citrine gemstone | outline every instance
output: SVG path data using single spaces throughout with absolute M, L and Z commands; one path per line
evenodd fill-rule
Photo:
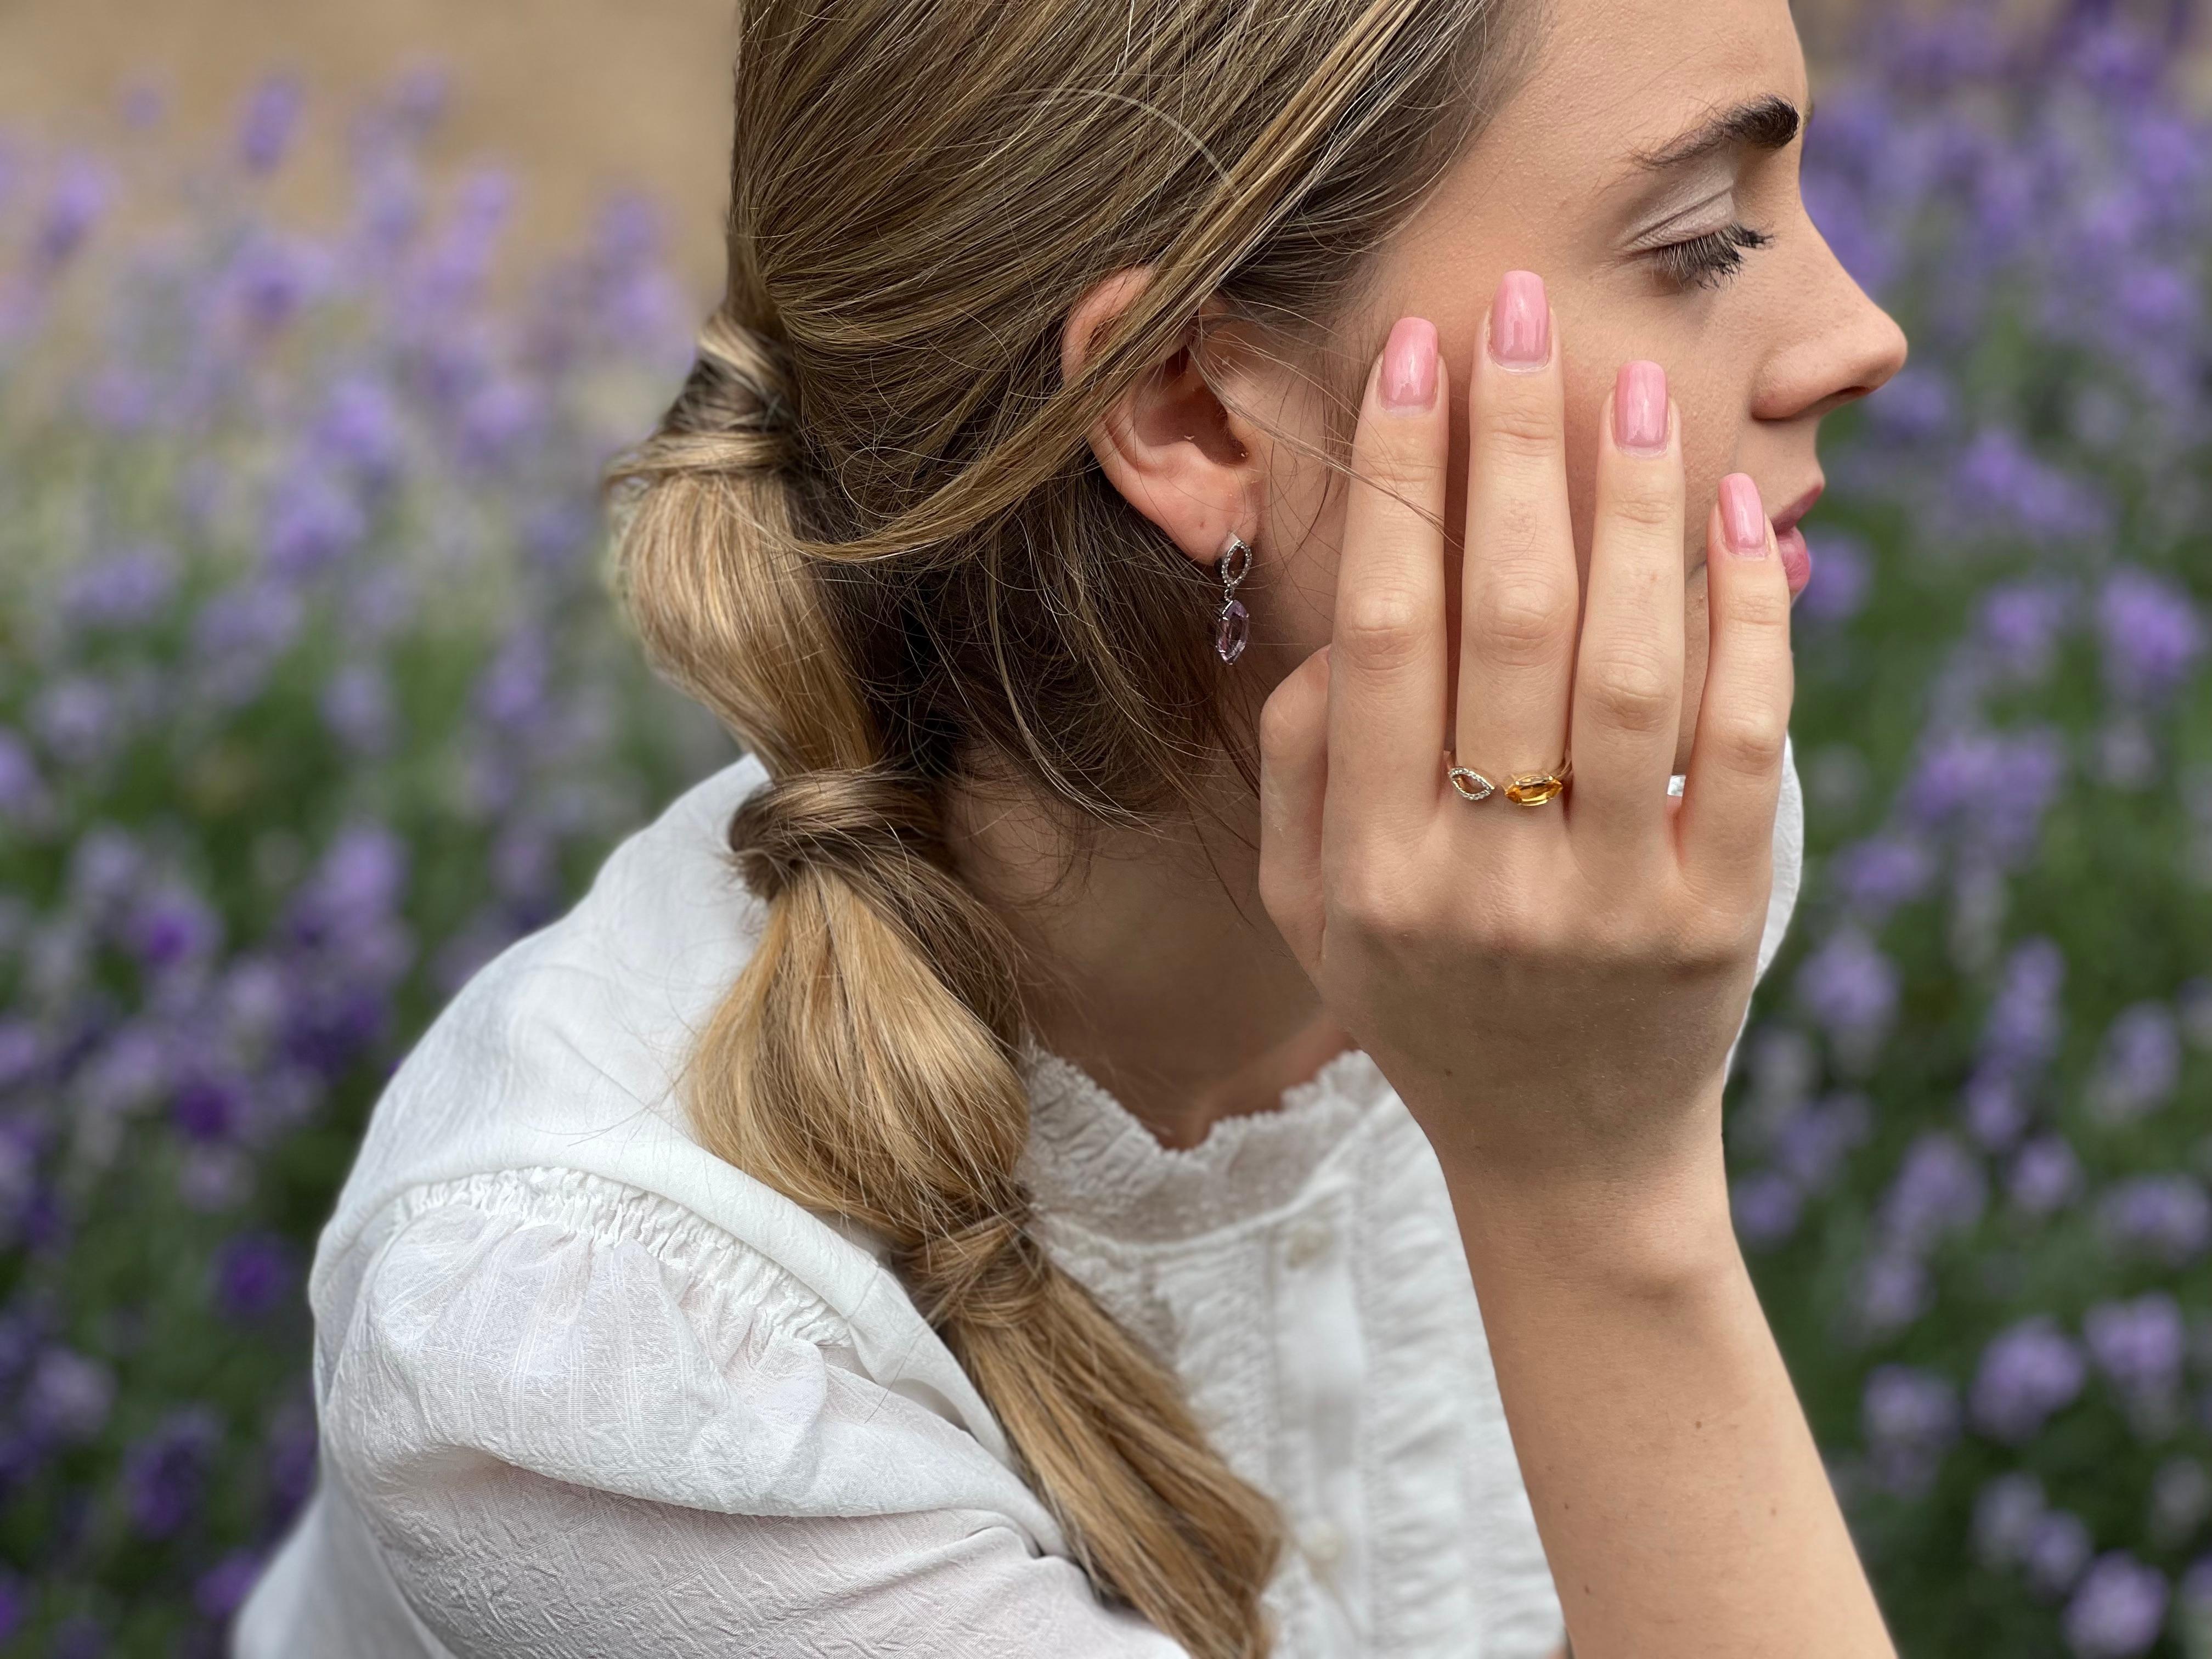
M 1532 807 L 1547 804 L 1558 797 L 1564 790 L 1565 780 L 1558 775 L 1526 775 L 1516 777 L 1508 785 L 1504 792 L 1507 799 L 1517 805 Z
M 1232 599 L 1224 606 L 1217 622 L 1216 643 L 1218 655 L 1224 664 L 1234 664 L 1243 653 L 1249 641 L 1249 612 L 1242 602 Z

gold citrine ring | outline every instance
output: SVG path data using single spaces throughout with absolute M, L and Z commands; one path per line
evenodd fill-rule
M 1572 776 L 1571 757 L 1566 757 L 1555 771 L 1514 775 L 1502 787 L 1480 771 L 1454 764 L 1448 773 L 1452 787 L 1465 800 L 1480 802 L 1501 793 L 1508 802 L 1530 807 L 1544 805 L 1562 795 Z

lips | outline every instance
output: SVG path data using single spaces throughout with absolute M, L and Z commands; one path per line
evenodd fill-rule
M 1810 550 L 1798 524 L 1817 502 L 1824 490 L 1825 483 L 1817 483 L 1784 510 L 1772 517 L 1779 553 L 1792 600 L 1802 593 L 1811 579 L 1814 566 Z

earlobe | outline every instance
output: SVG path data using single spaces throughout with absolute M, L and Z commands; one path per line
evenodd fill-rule
M 1258 533 L 1261 470 L 1255 458 L 1257 434 L 1219 397 L 1198 358 L 1199 319 L 1194 319 L 1180 347 L 1117 399 L 1090 434 L 1091 447 L 1108 479 L 1134 508 L 1164 531 L 1192 561 L 1212 569 L 1231 538 L 1254 538 Z M 1097 340 L 1151 280 L 1148 268 L 1132 267 L 1101 280 L 1071 311 L 1062 335 L 1062 374 L 1070 378 L 1079 373 Z

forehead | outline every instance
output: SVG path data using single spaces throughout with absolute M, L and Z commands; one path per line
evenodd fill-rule
M 1802 108 L 1806 99 L 1805 67 L 1788 0 L 1538 0 L 1542 20 L 1528 72 L 1485 137 L 1529 166 L 1570 170 L 1583 190 L 1601 182 L 1589 174 L 1594 165 L 1612 173 L 1626 169 L 1635 154 L 1658 149 L 1721 109 L 1775 94 Z

